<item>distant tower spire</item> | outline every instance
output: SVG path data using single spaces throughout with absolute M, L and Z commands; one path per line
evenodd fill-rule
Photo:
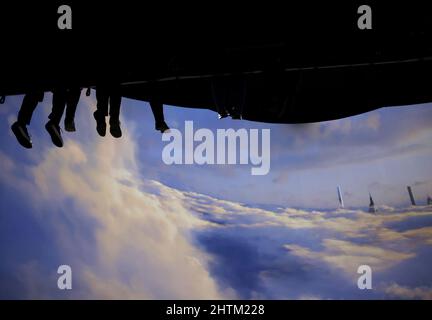
M 344 208 L 344 204 L 342 194 L 341 187 L 339 186 L 337 186 L 338 197 L 340 208 Z
M 407 186 L 407 189 L 410 197 L 411 203 L 414 206 L 416 206 L 415 200 L 413 194 L 412 190 L 410 186 Z
M 370 200 L 369 209 L 369 213 L 376 213 L 377 211 L 375 207 L 375 205 L 372 197 L 370 193 L 369 194 Z

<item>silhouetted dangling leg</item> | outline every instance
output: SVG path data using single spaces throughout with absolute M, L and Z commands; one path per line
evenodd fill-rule
M 120 125 L 120 119 L 119 121 L 121 102 L 121 96 L 120 87 L 118 86 L 113 86 L 110 95 L 110 112 L 109 110 L 110 118 L 109 122 L 110 124 L 110 132 L 112 136 L 116 138 L 120 138 L 122 135 L 122 133 Z
M 17 120 L 11 127 L 12 131 L 20 145 L 28 149 L 32 148 L 32 142 L 26 126 L 30 124 L 33 113 L 38 103 L 43 100 L 44 92 L 33 92 L 25 95 L 21 107 L 19 111 Z
M 163 133 L 169 129 L 168 125 L 166 123 L 164 118 L 163 105 L 161 102 L 151 101 L 150 100 L 150 104 L 155 121 L 155 129 Z
M 97 131 L 100 136 L 105 136 L 106 132 L 106 125 L 105 118 L 108 114 L 108 103 L 109 97 L 108 88 L 104 86 L 100 85 L 96 87 L 97 109 L 93 114 L 97 124 L 97 128 L 96 126 Z
M 230 79 L 228 83 L 227 102 L 227 109 L 233 120 L 234 119 L 241 119 L 246 98 L 246 80 L 242 78 L 236 78 L 238 77 Z
M 219 119 L 225 118 L 229 116 L 229 113 L 227 107 L 227 87 L 226 83 L 224 79 L 214 79 L 211 84 L 212 98 L 217 110 Z
M 25 95 L 20 109 L 18 114 L 18 118 L 17 120 L 20 124 L 25 125 L 30 125 L 30 124 L 32 117 L 34 111 L 37 106 L 37 104 L 43 100 L 44 93 L 42 92 L 33 92 Z
M 49 117 L 50 120 L 46 123 L 45 127 L 47 131 L 50 135 L 52 141 L 55 146 L 59 147 L 63 147 L 63 141 L 59 124 L 61 119 L 63 115 L 66 104 L 66 98 L 67 90 L 64 88 L 59 88 L 53 91 L 52 107 L 52 111 Z
M 74 120 L 77 106 L 79 101 L 81 92 L 81 88 L 70 88 L 68 91 L 66 102 L 66 114 L 64 122 L 65 130 L 69 132 L 75 132 L 76 130 L 75 124 Z
M 64 88 L 54 89 L 53 92 L 52 105 L 52 109 L 51 113 L 48 117 L 51 121 L 58 125 L 59 125 L 61 119 L 63 115 L 66 105 L 66 100 L 67 90 Z

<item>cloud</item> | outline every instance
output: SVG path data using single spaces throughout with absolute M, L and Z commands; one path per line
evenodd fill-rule
M 67 139 L 63 150 L 52 147 L 44 148 L 36 165 L 26 167 L 29 176 L 21 179 L 32 183 L 22 185 L 22 192 L 29 194 L 34 205 L 34 214 L 52 235 L 62 259 L 58 264 L 69 264 L 73 267 L 75 285 L 70 297 L 91 298 L 213 299 L 235 297 L 228 287 L 223 293 L 207 269 L 210 257 L 195 246 L 191 234 L 192 229 L 201 227 L 209 223 L 195 217 L 189 213 L 182 193 L 152 180 L 141 179 L 136 156 L 136 145 L 125 124 L 125 136 L 120 140 L 108 139 L 102 140 L 90 135 L 91 139 L 81 143 Z M 9 171 L 14 169 L 13 163 L 0 154 Z M 34 268 L 26 267 L 27 271 L 37 278 Z M 29 295 L 34 296 L 34 284 L 29 289 Z M 40 297 L 47 296 L 51 292 L 40 292 Z
M 9 175 L 11 171 L 15 170 L 15 166 L 16 167 L 14 163 L 7 155 L 0 151 L 0 162 L 2 166 L 2 170 L 0 172 L 2 179 L 3 180 L 7 178 L 11 178 L 7 176 L 8 173 Z
M 424 241 L 428 244 L 432 245 L 432 227 L 421 227 L 423 228 L 413 229 L 403 232 L 403 236 L 410 238 L 417 241 Z
M 254 297 L 257 292 L 263 297 L 282 299 L 317 297 L 324 299 L 331 298 L 365 298 L 376 299 L 383 298 L 385 294 L 380 288 L 366 295 L 360 295 L 356 285 L 358 267 L 365 264 L 370 265 L 374 273 L 374 280 L 379 285 L 381 279 L 402 279 L 402 275 L 395 271 L 403 272 L 413 266 L 429 263 L 418 253 L 426 247 L 430 248 L 432 236 L 429 227 L 417 227 L 425 224 L 432 215 L 430 207 L 402 208 L 382 207 L 377 215 L 358 210 L 345 210 L 323 211 L 288 208 L 277 208 L 271 209 L 257 208 L 196 193 L 186 193 L 191 210 L 196 212 L 202 219 L 219 222 L 218 227 L 207 225 L 207 232 L 202 232 L 202 242 L 207 251 L 211 252 L 219 262 L 213 266 L 214 271 L 223 281 L 228 283 L 241 292 L 241 296 Z M 241 273 L 248 285 L 240 285 L 230 276 Z M 225 253 L 220 247 L 229 248 L 231 253 Z M 430 281 L 419 276 L 416 281 Z M 286 289 L 300 285 L 302 289 Z M 248 261 L 248 267 L 244 267 L 244 261 Z M 400 224 L 406 227 L 399 231 Z M 285 250 L 285 254 L 280 249 Z
M 388 224 L 400 222 L 411 219 L 432 217 L 432 210 L 428 207 L 421 207 L 405 209 L 397 209 L 387 206 L 380 206 L 380 213 L 375 215 L 359 210 L 340 209 L 329 211 L 310 210 L 289 208 L 280 208 L 276 210 L 269 210 L 261 208 L 247 206 L 240 203 L 220 199 L 192 192 L 186 192 L 185 195 L 188 199 L 188 205 L 191 211 L 197 212 L 202 219 L 207 219 L 210 215 L 214 218 L 222 218 L 227 223 L 225 227 L 232 225 L 247 227 L 271 226 L 278 226 L 293 229 L 312 229 L 342 234 L 346 237 L 359 238 L 364 238 L 368 237 L 373 240 L 405 240 L 416 237 L 421 240 L 420 243 L 429 243 L 429 237 L 428 230 L 414 229 L 404 232 L 399 232 L 388 227 Z
M 46 284 L 54 282 L 56 275 L 49 272 L 52 266 L 43 265 L 44 261 L 28 261 L 20 266 L 19 275 L 27 289 L 27 297 L 124 298 L 188 299 L 201 298 L 273 298 L 277 299 L 298 298 L 357 298 L 360 294 L 353 281 L 347 281 L 348 275 L 355 274 L 359 264 L 369 264 L 377 273 L 377 284 L 385 274 L 396 284 L 401 277 L 395 270 L 402 272 L 417 264 L 425 265 L 424 257 L 418 251 L 430 250 L 432 235 L 427 222 L 432 215 L 430 207 L 394 208 L 380 205 L 379 214 L 373 215 L 361 210 L 313 210 L 279 206 L 251 206 L 248 202 L 232 201 L 196 192 L 180 190 L 157 181 L 158 169 L 147 165 L 147 157 L 139 157 L 139 152 L 150 150 L 153 142 L 140 132 L 135 131 L 134 122 L 123 119 L 124 137 L 118 140 L 107 137 L 103 139 L 96 135 L 88 104 L 79 108 L 79 131 L 71 138 L 65 133 L 65 147 L 59 150 L 52 147 L 46 137 L 36 136 L 39 145 L 31 151 L 32 162 L 21 161 L 0 151 L 0 161 L 5 169 L 0 172 L 1 182 L 20 191 L 32 207 L 32 213 L 49 233 L 49 238 L 53 245 L 45 250 L 58 253 L 55 263 L 72 265 L 74 275 L 74 288 L 68 296 Z M 324 139 L 317 142 L 327 146 L 336 141 L 344 151 L 353 142 L 346 138 L 362 129 L 371 131 L 367 139 L 356 137 L 361 143 L 375 143 L 374 137 L 380 139 L 380 132 L 386 124 L 381 118 L 363 117 L 361 127 L 356 119 L 332 126 L 322 135 L 324 129 L 316 125 L 308 139 Z M 368 293 L 367 298 L 381 298 L 391 296 L 381 287 L 380 291 Z M 288 143 L 293 143 L 293 158 L 303 146 L 291 136 Z M 236 197 L 233 178 L 223 185 Z M 414 279 L 418 282 L 430 283 L 427 275 Z M 311 160 L 318 162 L 323 160 L 318 157 Z M 273 193 L 275 189 L 268 188 L 268 192 Z
M 376 131 L 380 128 L 380 117 L 379 113 L 371 113 L 366 119 L 366 127 Z
M 382 271 L 391 267 L 407 259 L 413 258 L 416 255 L 412 253 L 404 253 L 375 246 L 363 245 L 358 245 L 347 241 L 332 239 L 324 239 L 323 242 L 324 249 L 321 251 L 312 251 L 304 247 L 292 244 L 285 245 L 285 248 L 292 254 L 305 259 L 315 261 L 322 261 L 332 267 L 337 268 L 343 271 L 348 275 L 352 277 L 356 274 L 359 266 L 364 265 L 369 265 L 373 271 Z
M 417 181 L 412 184 L 417 187 L 417 186 L 421 186 L 430 184 L 432 181 L 430 180 L 426 180 L 428 181 Z
M 331 168 L 339 168 L 343 165 L 363 164 L 390 158 L 394 159 L 401 156 L 415 156 L 421 153 L 430 152 L 430 139 L 431 135 L 430 126 L 432 114 L 430 103 L 414 107 L 394 108 L 385 108 L 345 119 L 298 126 L 294 125 L 272 128 L 272 171 L 279 170 L 278 176 L 273 181 L 286 183 L 286 172 L 290 172 Z
M 413 288 L 405 286 L 398 285 L 397 283 L 392 283 L 382 289 L 387 295 L 393 298 L 408 299 L 432 300 L 432 288 L 428 287 L 417 287 Z
M 310 295 L 302 295 L 298 297 L 298 300 L 322 300 L 322 298 L 318 296 Z

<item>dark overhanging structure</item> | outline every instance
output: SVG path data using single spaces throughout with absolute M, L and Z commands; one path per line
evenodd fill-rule
M 432 102 L 432 24 L 427 6 L 415 3 L 393 6 L 371 4 L 373 19 L 373 30 L 359 30 L 357 25 L 359 1 L 347 1 L 343 4 L 333 4 L 277 5 L 268 6 L 249 4 L 240 8 L 222 4 L 173 4 L 164 7 L 147 4 L 123 3 L 84 4 L 70 1 L 73 12 L 73 30 L 57 30 L 57 7 L 64 2 L 54 1 L 46 4 L 31 4 L 1 5 L 5 18 L 0 21 L 1 39 L 5 45 L 2 50 L 2 76 L 0 80 L 0 95 L 5 96 L 25 93 L 32 90 L 49 91 L 58 86 L 71 86 L 92 87 L 107 79 L 121 83 L 123 96 L 144 101 L 158 100 L 168 105 L 216 110 L 212 87 L 215 81 L 227 83 L 245 82 L 246 97 L 240 117 L 247 120 L 276 123 L 306 123 L 337 119 L 370 111 L 378 108 Z

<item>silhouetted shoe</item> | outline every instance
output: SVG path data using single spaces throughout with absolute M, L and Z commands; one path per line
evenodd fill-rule
M 48 121 L 45 126 L 46 129 L 50 135 L 52 141 L 54 145 L 60 148 L 63 147 L 63 139 L 62 139 L 60 126 L 56 124 L 51 121 Z
M 163 122 L 157 123 L 156 122 L 155 129 L 161 132 L 162 133 L 163 133 L 169 130 L 170 129 L 167 124 L 166 124 L 164 120 Z
M 110 121 L 110 131 L 111 135 L 115 138 L 120 138 L 122 135 L 122 133 L 120 125 L 120 121 L 116 120 L 117 121 Z
M 65 131 L 71 132 L 75 132 L 76 130 L 75 123 L 73 119 L 72 120 L 68 119 L 65 119 L 64 124 Z
M 224 113 L 222 114 L 218 114 L 218 118 L 221 119 L 227 118 L 229 115 L 228 113 Z
M 31 138 L 27 130 L 26 125 L 20 124 L 19 122 L 15 122 L 11 127 L 12 131 L 16 137 L 17 140 L 20 144 L 22 146 L 25 148 L 30 149 L 32 148 L 32 143 Z
M 239 111 L 239 110 L 236 109 L 238 108 L 232 108 L 230 112 L 229 112 L 232 119 L 239 120 L 241 119 L 241 115 Z
M 97 124 L 96 129 L 99 135 L 103 137 L 106 135 L 106 127 L 105 116 L 100 116 L 97 110 L 93 114 Z

